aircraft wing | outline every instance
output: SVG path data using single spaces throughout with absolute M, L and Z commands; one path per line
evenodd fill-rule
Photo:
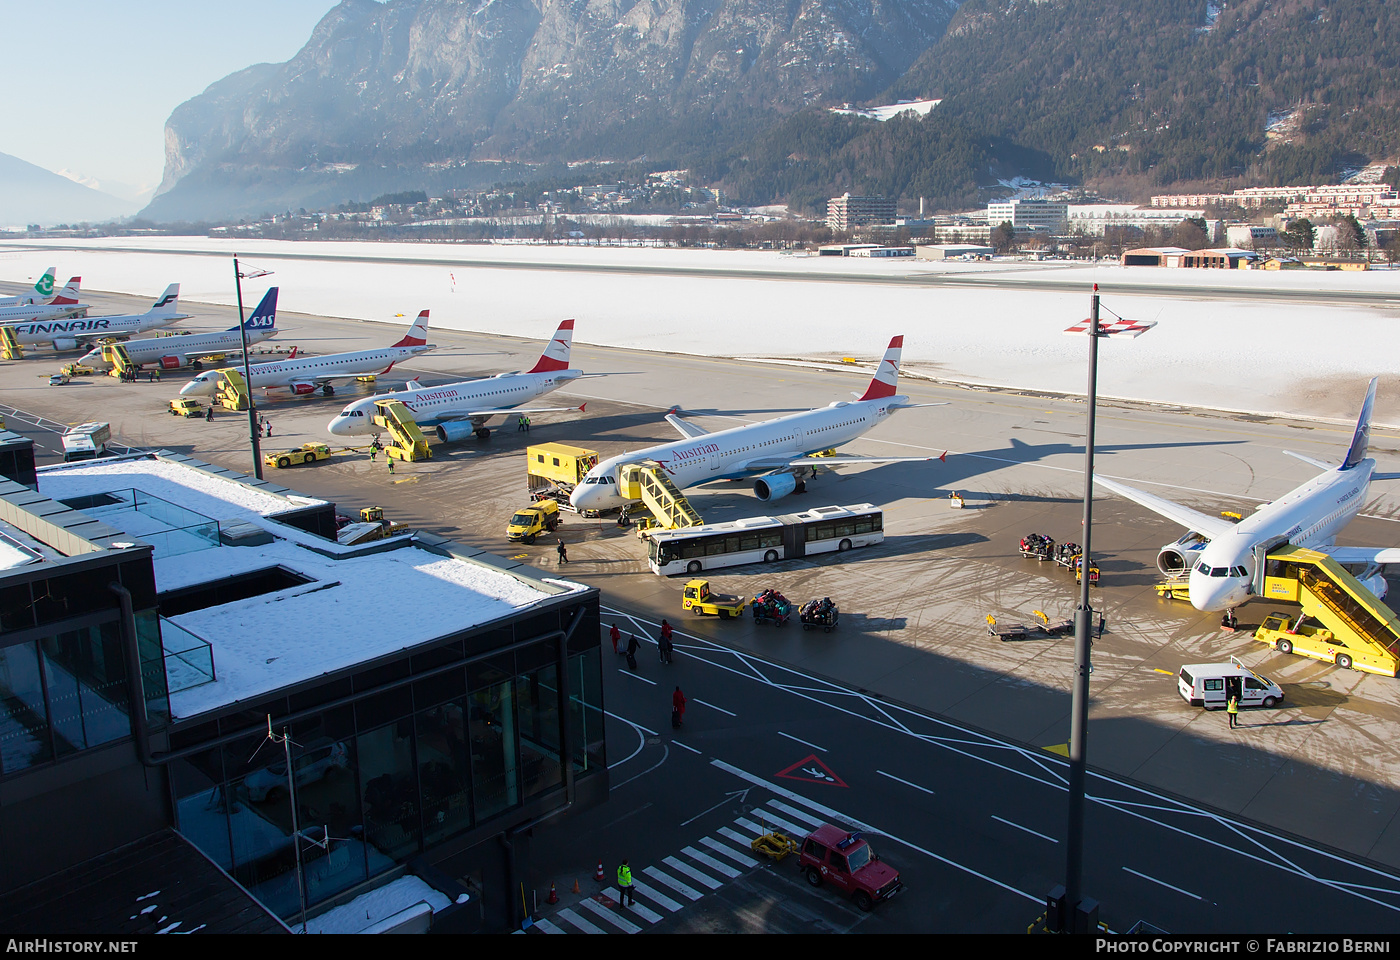
M 681 435 L 685 439 L 692 439 L 708 435 L 708 431 L 683 419 L 673 412 L 667 414 L 665 418 Z
M 436 419 L 440 421 L 471 420 L 500 415 L 520 415 L 553 412 L 583 411 L 587 403 L 575 406 L 539 408 L 525 407 L 517 407 L 498 409 L 487 409 L 464 411 L 455 411 L 439 415 Z
M 1332 546 L 1311 548 L 1327 554 L 1340 563 L 1346 564 L 1353 563 L 1374 563 L 1379 564 L 1400 563 L 1400 548 L 1342 547 Z
M 1224 534 L 1235 525 L 1223 517 L 1215 517 L 1144 491 L 1095 475 L 1093 479 L 1096 484 L 1182 525 L 1208 538 L 1214 538 Z
M 881 464 L 903 462 L 925 462 L 942 458 L 926 457 L 878 457 L 832 456 L 832 457 L 756 458 L 743 464 L 742 469 L 751 472 L 764 472 L 800 466 L 813 466 L 832 467 L 847 464 Z

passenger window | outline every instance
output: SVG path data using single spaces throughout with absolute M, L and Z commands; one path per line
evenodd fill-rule
M 804 846 L 803 852 L 819 860 L 825 859 L 826 849 L 814 840 L 809 838 L 806 842 Z
M 1218 692 L 1224 689 L 1223 679 L 1216 679 L 1206 679 L 1203 683 L 1204 690 L 1208 692 Z

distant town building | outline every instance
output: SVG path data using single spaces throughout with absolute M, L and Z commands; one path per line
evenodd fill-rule
M 1272 226 L 1245 224 L 1233 224 L 1226 227 L 1226 242 L 1229 246 L 1247 249 L 1262 249 L 1280 246 L 1278 231 Z
M 1400 207 L 1400 198 L 1391 185 L 1383 183 L 1354 183 L 1352 184 L 1241 188 L 1230 193 L 1167 195 L 1153 196 L 1151 206 L 1157 208 L 1174 208 L 1232 204 L 1247 208 L 1258 208 L 1270 204 L 1285 203 L 1289 216 L 1340 216 L 1348 214 L 1359 217 L 1388 217 L 1392 209 Z
M 1101 236 L 1110 228 L 1128 227 L 1141 229 L 1156 228 L 1172 229 L 1187 218 L 1204 219 L 1203 211 L 1198 209 L 1167 209 L 1145 208 L 1129 204 L 1078 204 L 1067 206 L 1067 222 L 1069 232 L 1089 236 Z M 1215 237 L 1220 220 L 1207 220 L 1207 236 Z
M 963 258 L 970 259 L 993 256 L 994 252 L 993 247 L 976 244 L 950 244 L 919 245 L 916 249 L 918 259 L 933 261 L 938 261 Z
M 1059 233 L 1065 229 L 1068 218 L 1068 204 L 1049 200 L 1020 199 L 989 203 L 987 207 L 987 220 L 989 227 L 994 229 L 1003 222 L 1010 223 L 1013 229 L 1019 232 L 1040 231 Z
M 1251 251 L 1232 248 L 1207 249 L 1194 251 L 1178 247 L 1150 247 L 1125 251 L 1122 260 L 1124 266 L 1147 266 L 1193 268 L 1236 269 L 1247 268 L 1258 257 Z
M 848 192 L 839 197 L 832 198 L 828 201 L 827 226 L 834 231 L 845 232 L 862 227 L 877 225 L 892 224 L 896 221 L 896 202 L 893 198 L 875 197 L 861 197 L 853 196 Z

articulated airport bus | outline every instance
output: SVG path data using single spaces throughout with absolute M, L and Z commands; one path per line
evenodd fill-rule
M 690 574 L 749 563 L 773 562 L 827 552 L 844 552 L 854 548 L 880 543 L 883 539 L 883 511 L 870 503 L 850 506 L 825 506 L 801 513 L 775 517 L 759 517 L 673 530 L 652 530 L 647 532 L 649 565 L 657 575 Z

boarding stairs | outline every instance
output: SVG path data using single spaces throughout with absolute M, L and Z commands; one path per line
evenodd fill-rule
M 0 327 L 0 358 L 7 360 L 22 360 L 24 356 L 22 348 L 16 338 L 13 327 L 8 325 Z
M 110 365 L 109 375 L 120 378 L 129 370 L 134 370 L 136 366 L 132 361 L 124 344 L 120 343 L 112 343 L 101 346 L 101 354 L 103 361 Z
M 1400 617 L 1328 554 L 1293 546 L 1284 546 L 1269 551 L 1263 595 L 1267 599 L 1289 600 L 1300 604 L 1305 616 L 1313 618 L 1333 633 L 1349 649 L 1357 652 L 1352 661 L 1358 669 L 1395 676 L 1400 669 Z
M 251 397 L 241 372 L 232 368 L 218 369 L 219 385 L 215 401 L 227 409 L 237 411 L 247 410 L 251 402 Z
M 386 456 L 408 462 L 431 459 L 432 453 L 427 440 L 414 419 L 412 413 L 400 400 L 381 400 L 374 403 L 379 412 L 372 417 L 373 423 L 387 430 L 393 442 L 385 448 Z
M 703 519 L 669 478 L 662 466 L 655 461 L 647 461 L 623 466 L 619 480 L 619 494 L 627 500 L 640 500 L 652 513 L 657 525 L 667 529 L 675 529 L 703 525 Z

